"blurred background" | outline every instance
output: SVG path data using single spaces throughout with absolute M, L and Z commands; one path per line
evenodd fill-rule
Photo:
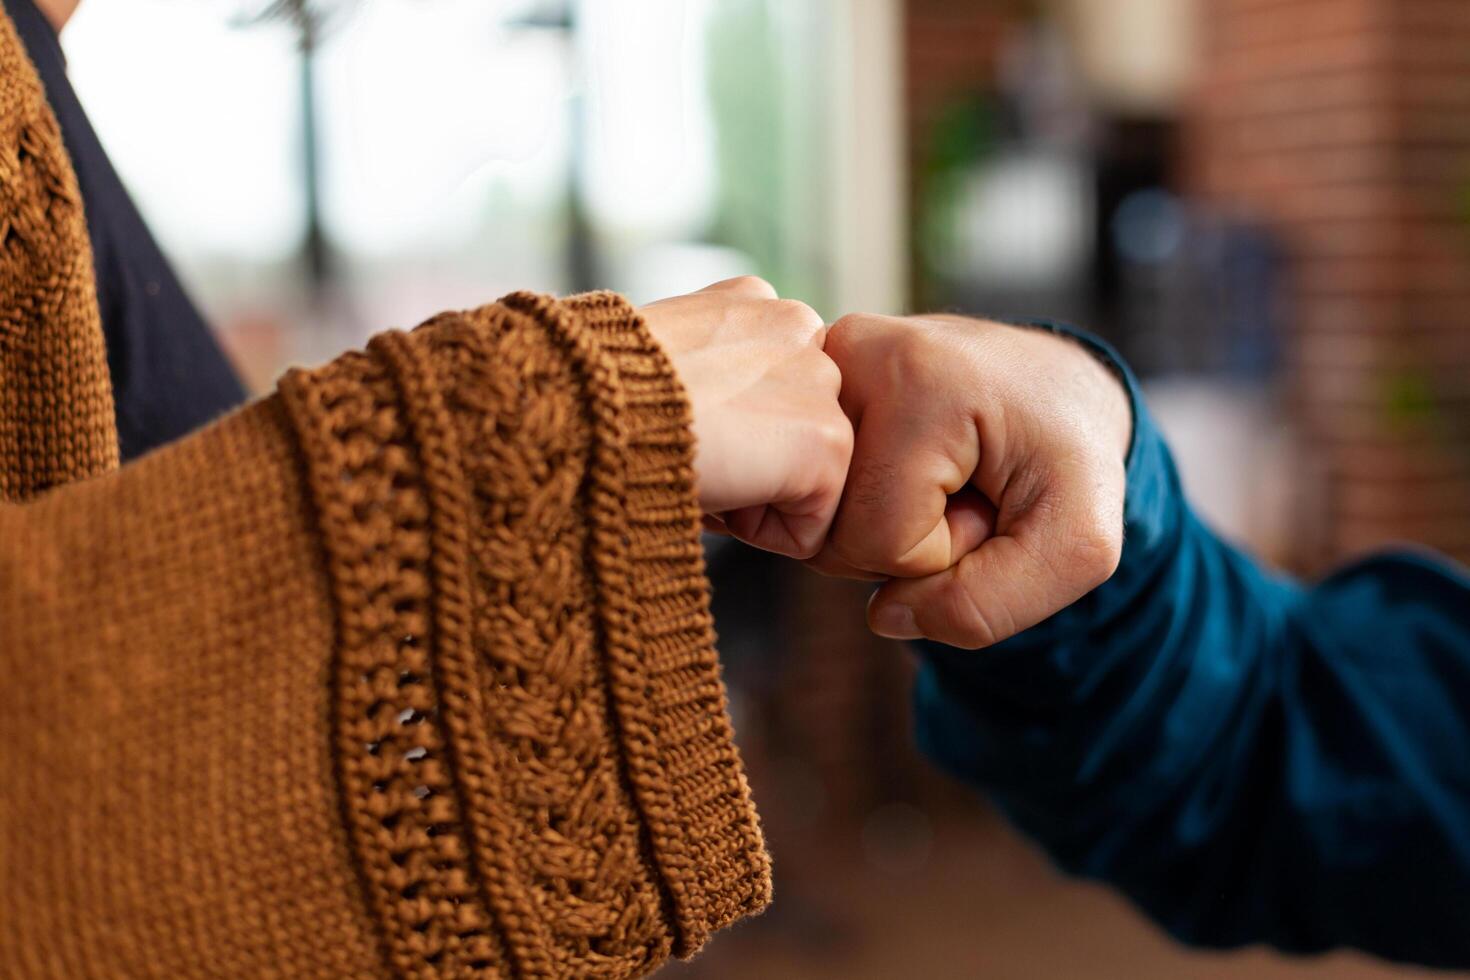
M 1198 506 L 1213 524 L 1275 565 L 1306 576 L 1388 541 L 1413 541 L 1470 559 L 1470 3 L 1458 0 L 367 0 L 323 6 L 308 22 L 258 24 L 235 0 L 91 0 L 65 33 L 72 78 L 121 172 L 253 388 L 263 392 L 287 364 L 320 361 L 388 326 L 408 326 L 445 307 L 480 305 L 518 287 L 563 292 L 605 285 L 644 301 L 753 271 L 826 314 L 944 310 L 1074 320 L 1112 339 L 1139 370 Z M 739 733 L 777 862 L 778 903 L 671 977 L 1386 977 L 1412 974 L 1349 956 L 1293 962 L 1257 950 L 1227 955 L 1183 952 L 1102 889 L 1062 880 L 973 793 L 950 784 L 915 757 L 908 728 L 908 655 L 863 630 L 864 591 L 736 547 L 711 544 L 717 611 Z

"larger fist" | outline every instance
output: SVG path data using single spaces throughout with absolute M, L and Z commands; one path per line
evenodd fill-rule
M 857 315 L 840 319 L 829 331 L 826 350 L 843 372 L 842 404 L 856 426 L 856 441 L 848 484 L 827 546 L 814 564 L 821 571 L 858 577 L 891 578 L 877 590 L 869 608 L 870 627 L 884 635 L 907 640 L 924 637 L 967 648 L 985 647 L 1035 624 L 1104 582 L 1117 567 L 1122 546 L 1125 463 L 1132 419 L 1126 393 L 1110 370 L 1077 343 L 1047 332 L 958 317 L 897 318 Z
M 771 285 L 756 277 L 743 277 L 715 284 L 699 292 L 656 302 L 639 311 L 669 357 L 692 402 L 699 504 L 715 525 L 754 546 L 799 558 L 815 555 L 828 533 L 844 484 L 853 442 L 852 427 L 839 405 L 840 373 L 823 349 L 826 328 L 821 317 L 802 302 L 779 299 Z

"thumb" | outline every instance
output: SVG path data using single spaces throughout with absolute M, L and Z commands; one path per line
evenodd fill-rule
M 1038 623 L 1072 603 L 1108 579 L 1118 565 L 1122 543 L 1122 498 L 1091 499 L 1090 487 L 1074 487 L 1070 507 L 1051 502 L 1068 499 L 1068 493 L 1043 494 L 1005 530 L 990 537 L 948 569 L 922 578 L 890 580 L 874 593 L 867 612 L 870 628 L 880 635 L 898 639 L 926 638 L 961 648 L 974 649 L 990 646 Z

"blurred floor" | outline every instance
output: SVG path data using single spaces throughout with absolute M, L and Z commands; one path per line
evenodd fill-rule
M 814 833 L 804 854 L 777 857 L 777 903 L 769 913 L 717 938 L 696 962 L 671 966 L 664 975 L 681 980 L 761 977 L 788 980 L 892 978 L 981 978 L 997 980 L 1040 978 L 1203 978 L 1370 980 L 1374 979 L 1457 975 L 1399 968 L 1344 954 L 1305 960 L 1287 959 L 1258 950 L 1228 954 L 1187 953 L 1146 923 L 1122 901 L 1099 887 L 1065 881 L 998 819 L 976 805 L 975 820 L 951 819 L 934 831 L 933 846 L 922 866 L 900 873 L 879 871 L 871 865 L 871 851 L 857 834 L 838 834 L 820 842 Z

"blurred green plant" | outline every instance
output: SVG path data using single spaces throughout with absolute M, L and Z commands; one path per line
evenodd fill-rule
M 966 183 L 977 166 L 995 151 L 998 125 L 995 99 L 986 93 L 974 93 L 950 102 L 938 112 L 924 142 L 924 148 L 916 168 L 917 201 L 913 248 L 915 257 L 914 282 L 915 297 L 919 308 L 938 308 L 946 303 L 944 272 L 958 245 Z
M 1432 424 L 1437 414 L 1437 400 L 1434 382 L 1425 372 L 1410 368 L 1400 368 L 1386 372 L 1382 378 L 1381 399 L 1384 412 L 1389 423 L 1399 429 L 1420 428 Z
M 716 8 L 708 33 L 708 92 L 717 135 L 717 204 L 708 239 L 740 250 L 753 258 L 759 272 L 784 296 L 799 296 L 821 311 L 828 302 L 826 197 L 823 193 L 825 138 L 824 65 L 818 42 L 823 23 L 820 6 L 805 2 L 781 6 L 761 0 L 723 0 Z
M 1409 352 L 1413 366 L 1388 367 L 1381 373 L 1379 396 L 1381 410 L 1386 423 L 1401 433 L 1427 434 L 1441 445 L 1470 453 L 1470 419 L 1465 412 L 1446 410 L 1448 406 L 1462 405 L 1470 394 L 1470 384 L 1461 370 L 1452 374 L 1435 370 L 1439 363 L 1433 350 L 1420 343 Z M 1470 174 L 1452 191 L 1455 214 L 1470 233 Z M 1470 249 L 1470 234 L 1464 243 Z

